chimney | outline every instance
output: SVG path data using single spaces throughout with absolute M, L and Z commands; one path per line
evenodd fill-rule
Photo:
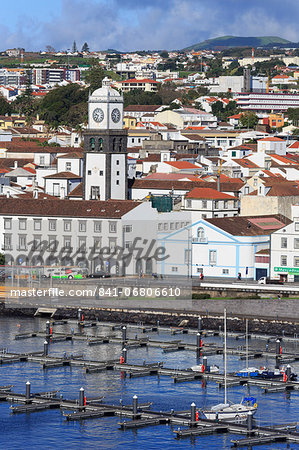
M 65 187 L 62 186 L 60 189 L 60 199 L 65 199 Z
M 18 161 L 14 161 L 14 169 L 18 168 Z
M 33 197 L 34 199 L 38 199 L 39 192 L 38 194 L 38 189 L 34 188 L 33 193 Z
M 10 193 L 11 192 L 7 191 L 6 196 L 8 198 L 10 198 Z

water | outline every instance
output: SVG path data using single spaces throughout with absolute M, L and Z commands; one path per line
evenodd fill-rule
M 169 448 L 182 449 L 190 448 L 227 449 L 231 448 L 231 439 L 240 439 L 242 436 L 223 434 L 177 440 L 172 430 L 178 428 L 164 425 L 125 431 L 118 430 L 119 417 L 111 417 L 88 420 L 81 422 L 66 422 L 58 409 L 28 414 L 10 415 L 8 402 L 1 402 L 0 407 L 0 448 L 7 449 L 41 448 L 46 449 L 96 449 L 148 449 Z M 131 404 L 133 395 L 137 394 L 140 402 L 153 401 L 153 409 L 164 411 L 189 409 L 193 400 L 198 407 L 207 407 L 223 401 L 224 393 L 216 384 L 211 382 L 204 386 L 201 381 L 188 382 L 175 384 L 170 377 L 151 376 L 140 378 L 124 378 L 119 372 L 107 371 L 95 374 L 86 374 L 82 368 L 61 367 L 44 371 L 38 363 L 15 363 L 0 366 L 0 385 L 14 384 L 13 392 L 25 393 L 25 382 L 30 379 L 32 392 L 59 390 L 64 398 L 77 399 L 80 387 L 84 387 L 87 398 L 105 396 L 105 402 L 118 404 L 121 398 L 124 404 Z M 298 392 L 267 394 L 257 387 L 238 387 L 228 388 L 228 399 L 238 403 L 244 395 L 250 394 L 257 398 L 258 410 L 255 416 L 258 424 L 268 425 L 294 422 L 298 420 L 299 414 Z M 15 333 L 45 329 L 45 319 L 30 319 L 0 318 L 0 347 L 8 347 L 9 351 L 25 352 L 42 350 L 44 338 L 35 338 L 18 341 L 14 340 Z M 128 362 L 136 363 L 164 361 L 165 367 L 186 368 L 198 363 L 195 352 L 184 351 L 165 354 L 158 348 L 128 349 Z M 49 355 L 62 355 L 63 353 L 84 354 L 84 358 L 102 360 L 120 357 L 120 345 L 114 344 L 87 347 L 84 341 L 68 341 L 50 345 Z M 172 336 L 168 333 L 150 333 L 150 339 L 181 340 L 195 343 L 196 335 L 184 335 Z M 228 356 L 228 367 L 230 372 L 245 367 L 245 363 L 234 356 Z M 218 364 L 223 371 L 223 355 L 208 356 L 208 364 Z M 251 360 L 249 365 L 256 366 L 267 365 L 273 367 L 274 360 Z M 275 449 L 286 448 L 286 444 L 267 444 L 259 449 Z M 249 345 L 265 349 L 265 341 L 252 340 Z M 237 346 L 245 342 L 228 339 L 228 346 Z M 70 331 L 72 325 L 54 327 L 58 331 Z M 136 330 L 128 331 L 128 337 L 133 336 L 137 333 L 141 337 L 146 336 Z M 221 338 L 211 337 L 204 341 L 221 343 Z M 288 344 L 289 348 L 298 352 L 297 344 Z M 299 374 L 299 362 L 291 364 Z M 93 334 L 95 329 L 84 329 L 89 334 Z M 105 329 L 98 327 L 98 333 L 103 333 Z M 291 443 L 290 448 L 294 449 L 299 447 Z M 274 342 L 269 349 L 274 349 Z

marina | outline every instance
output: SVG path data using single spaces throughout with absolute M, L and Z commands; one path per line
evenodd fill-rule
M 66 425 L 79 423 L 92 428 L 95 440 L 98 432 L 109 433 L 124 444 L 134 429 L 136 443 L 145 438 L 162 439 L 178 448 L 194 441 L 203 446 L 209 436 L 209 448 L 226 448 L 259 445 L 261 449 L 270 444 L 272 448 L 279 448 L 280 442 L 289 443 L 294 449 L 299 443 L 296 406 L 299 384 L 297 380 L 258 379 L 254 377 L 236 377 L 236 371 L 245 366 L 246 356 L 252 360 L 253 365 L 274 367 L 283 364 L 285 360 L 291 361 L 295 371 L 299 370 L 297 341 L 289 336 L 279 336 L 280 347 L 277 352 L 277 336 L 270 336 L 266 339 L 250 335 L 250 345 L 246 347 L 246 334 L 228 332 L 227 357 L 229 361 L 226 384 L 231 400 L 238 401 L 248 395 L 256 397 L 258 406 L 256 415 L 252 421 L 231 422 L 221 420 L 215 421 L 206 419 L 202 412 L 208 405 L 212 406 L 223 397 L 224 378 L 223 369 L 223 332 L 202 329 L 200 323 L 197 328 L 152 326 L 144 324 L 105 323 L 97 321 L 37 319 L 8 319 L 5 327 L 1 326 L 0 373 L 0 420 L 9 421 L 13 416 L 35 421 L 34 417 L 46 417 L 59 427 L 58 433 L 68 433 Z M 193 364 L 206 367 L 203 372 L 191 371 Z M 209 365 L 219 365 L 219 373 L 209 372 Z M 283 414 L 278 412 L 287 404 L 294 405 Z M 32 389 L 26 393 L 27 377 Z M 269 412 L 269 405 L 273 406 L 274 398 L 277 406 Z M 81 433 L 80 426 L 75 432 L 78 437 Z M 118 447 L 111 442 L 111 448 Z M 150 438 L 147 430 L 151 430 Z

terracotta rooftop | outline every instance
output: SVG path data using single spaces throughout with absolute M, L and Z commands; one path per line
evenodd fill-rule
M 128 106 L 124 108 L 124 112 L 155 112 L 159 107 L 160 109 L 161 105 L 128 105 Z
M 235 236 L 249 236 L 268 235 L 277 230 L 291 223 L 291 220 L 279 214 L 275 215 L 257 216 L 253 218 L 250 216 L 238 216 L 221 218 L 217 218 L 205 219 L 206 221 L 228 233 Z M 256 219 L 262 219 L 257 226 Z
M 83 197 L 83 183 L 81 182 L 69 193 L 68 197 L 84 198 Z
M 95 200 L 87 201 L 52 199 L 34 199 L 12 198 L 0 197 L 0 215 L 18 216 L 22 215 L 26 216 L 51 217 L 68 217 L 73 218 L 78 217 L 109 218 L 120 218 L 127 213 L 142 203 L 128 200 L 119 200 L 99 201 Z
M 228 194 L 219 191 L 214 189 L 208 188 L 193 188 L 186 196 L 186 198 L 200 199 L 231 200 L 237 200 L 237 198 Z
M 43 177 L 46 179 L 81 179 L 82 177 L 71 172 L 64 171 L 66 172 L 60 172 L 50 175 Z

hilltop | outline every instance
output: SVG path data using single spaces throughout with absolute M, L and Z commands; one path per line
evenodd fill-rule
M 294 43 L 282 38 L 275 36 L 249 37 L 227 36 L 223 36 L 212 39 L 209 39 L 199 43 L 190 46 L 183 49 L 183 51 L 195 50 L 212 49 L 217 49 L 235 47 L 280 47 L 286 46 L 289 44 L 294 45 Z

